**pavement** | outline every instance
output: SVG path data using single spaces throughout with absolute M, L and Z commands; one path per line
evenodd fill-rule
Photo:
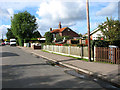
M 114 85 L 118 87 L 120 87 L 120 79 L 119 81 L 120 75 L 120 71 L 119 73 L 120 68 L 119 65 L 115 64 L 98 63 L 96 62 L 88 62 L 81 60 L 76 59 L 71 57 L 64 56 L 51 53 L 45 52 L 44 52 L 41 50 L 35 50 L 31 48 L 26 47 L 22 47 L 18 46 L 18 48 L 20 48 L 27 52 L 29 52 L 39 56 L 45 58 L 54 62 L 58 62 L 60 64 L 65 66 L 69 68 L 76 69 L 74 70 L 79 71 L 90 75 L 101 79 L 105 81 L 109 82 Z

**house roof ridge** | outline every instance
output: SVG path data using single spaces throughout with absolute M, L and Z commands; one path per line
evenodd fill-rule
M 62 28 L 53 29 L 51 32 L 61 32 L 65 30 L 65 29 L 69 27 L 64 27 Z

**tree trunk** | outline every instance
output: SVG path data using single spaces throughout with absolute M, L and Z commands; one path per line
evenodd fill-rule
M 23 39 L 22 38 L 18 38 L 18 42 L 19 46 L 23 46 Z

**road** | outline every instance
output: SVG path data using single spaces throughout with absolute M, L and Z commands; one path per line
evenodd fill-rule
M 80 78 L 73 76 L 64 72 L 67 70 L 71 70 L 67 68 L 64 68 L 56 66 L 52 66 L 46 63 L 47 60 L 40 57 L 36 56 L 35 55 L 28 52 L 26 52 L 21 49 L 17 47 L 4 46 L 2 47 L 0 47 L 1 48 L 2 48 L 2 52 L 0 52 L 2 55 L 0 58 L 2 58 L 2 88 L 101 88 L 105 87 L 102 85 L 105 83 L 100 84 L 92 80 Z M 110 85 L 104 85 L 106 86 L 111 87 Z

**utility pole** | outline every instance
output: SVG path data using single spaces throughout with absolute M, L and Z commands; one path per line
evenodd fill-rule
M 89 0 L 86 0 L 86 7 L 87 19 L 87 23 L 88 35 L 88 53 L 89 61 L 91 61 L 91 54 L 90 41 L 90 27 L 89 14 Z

